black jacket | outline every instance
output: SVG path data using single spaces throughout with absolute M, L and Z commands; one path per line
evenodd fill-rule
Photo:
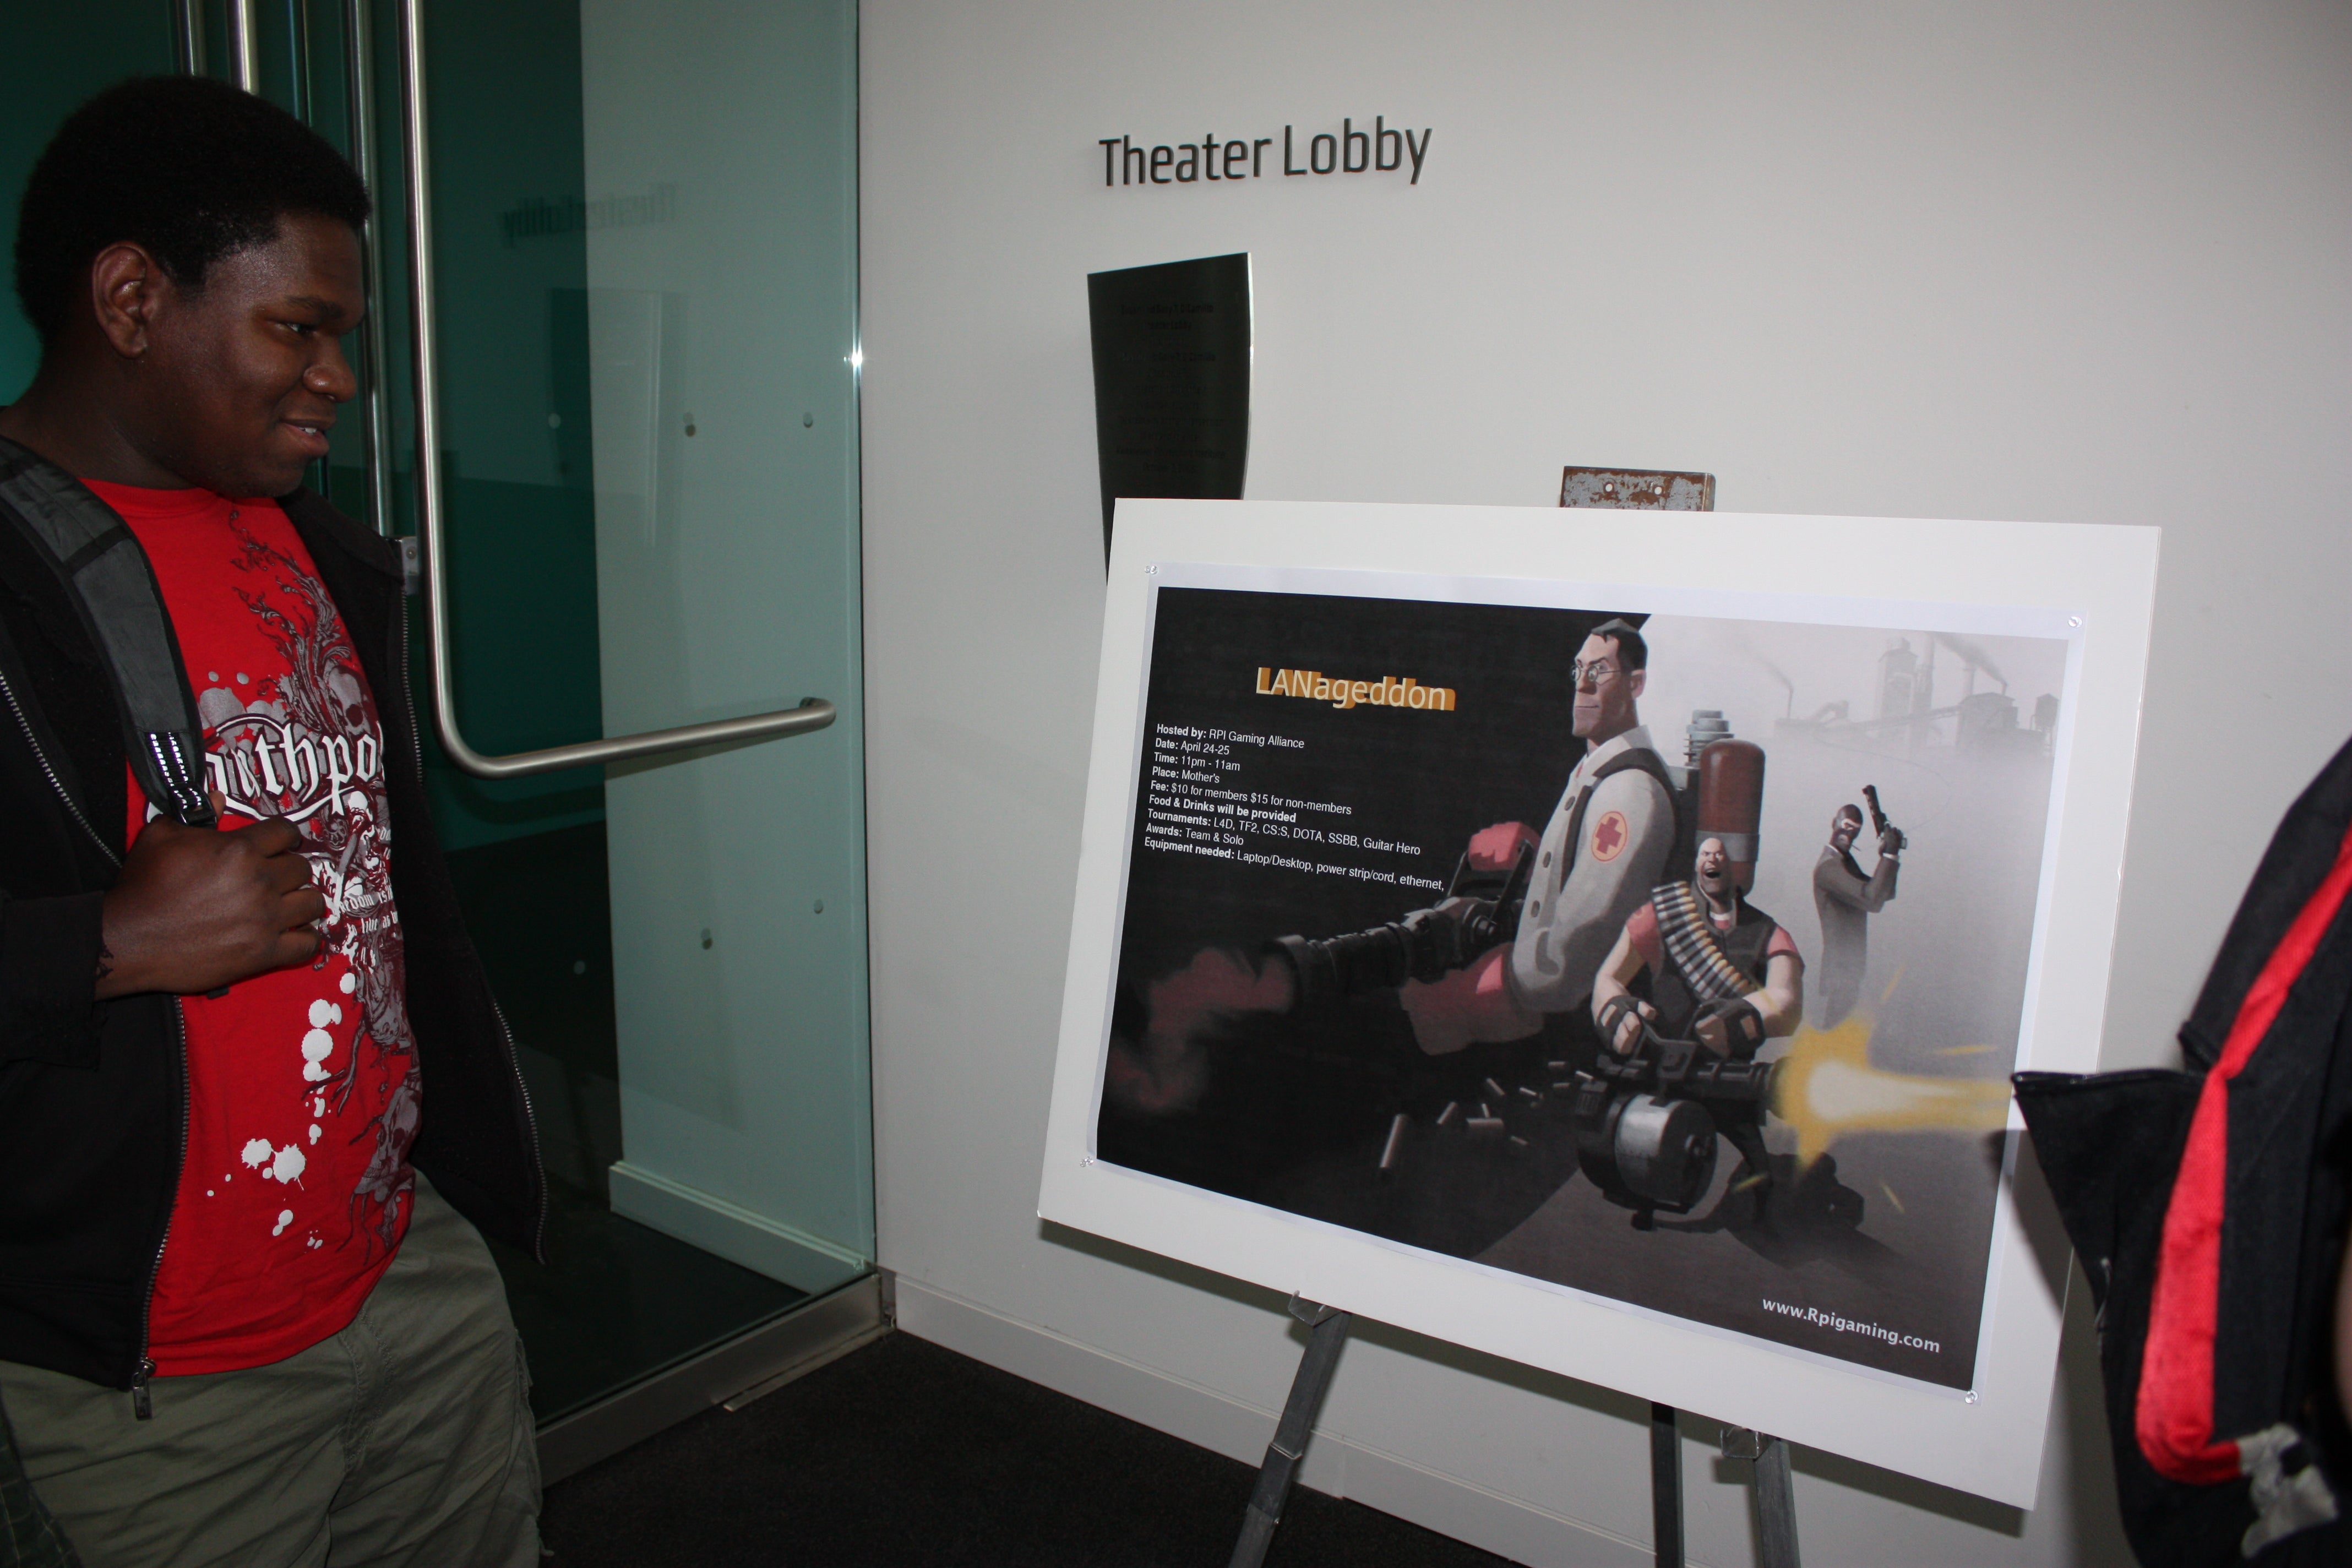
M 149 1300 L 185 1151 L 186 1088 L 178 1005 L 161 994 L 96 1002 L 101 901 L 123 855 L 127 806 L 122 730 L 106 671 L 59 583 L 6 518 L 0 518 L 0 1357 L 123 1388 L 141 1379 Z M 538 1254 L 544 1226 L 545 1194 L 529 1106 L 511 1042 L 465 929 L 427 806 L 407 664 L 407 617 L 398 551 L 305 490 L 281 501 L 341 612 L 373 690 L 384 736 L 394 893 L 404 934 L 407 999 L 425 1093 L 413 1163 L 485 1233 Z

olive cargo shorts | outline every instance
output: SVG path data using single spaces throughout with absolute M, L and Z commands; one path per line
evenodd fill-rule
M 135 1421 L 130 1394 L 42 1369 L 0 1361 L 0 1401 L 34 1489 L 62 1527 L 85 1568 L 538 1568 L 539 1465 L 522 1358 L 497 1268 L 479 1235 L 419 1177 L 406 1239 L 350 1326 L 276 1364 L 230 1373 L 154 1379 L 152 1421 Z

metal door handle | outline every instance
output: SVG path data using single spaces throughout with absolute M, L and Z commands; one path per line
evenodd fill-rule
M 449 647 L 449 613 L 446 585 L 443 478 L 438 458 L 437 359 L 435 332 L 422 0 L 400 0 L 399 6 L 415 406 L 418 531 L 424 556 L 424 596 L 431 658 L 431 700 L 436 731 L 446 752 L 459 770 L 484 779 L 512 778 L 710 745 L 786 737 L 830 726 L 837 714 L 834 703 L 812 697 L 793 709 L 498 756 L 485 755 L 467 744 L 457 725 Z
M 227 0 L 226 21 L 226 40 L 229 55 L 229 73 L 236 85 L 245 92 L 257 96 L 260 91 L 260 68 L 257 27 L 253 0 Z M 192 24 L 192 28 L 202 26 L 200 20 Z

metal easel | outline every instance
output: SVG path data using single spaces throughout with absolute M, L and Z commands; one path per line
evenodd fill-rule
M 1311 1331 L 1273 1440 L 1269 1445 L 1229 1568 L 1261 1568 L 1350 1324 L 1350 1314 L 1293 1296 L 1287 1310 Z M 1725 1457 L 1752 1462 L 1758 1568 L 1800 1568 L 1789 1446 L 1782 1438 L 1742 1428 L 1727 1428 L 1721 1441 Z M 1715 476 L 1695 472 L 1570 467 L 1563 470 L 1560 506 L 1623 510 L 1712 510 Z M 1650 1426 L 1654 1560 L 1659 1568 L 1684 1568 L 1685 1560 L 1678 1412 L 1672 1405 L 1652 1403 Z
M 1292 1295 L 1288 1303 L 1289 1313 L 1309 1328 L 1308 1341 L 1248 1505 L 1229 1568 L 1260 1568 L 1294 1483 L 1296 1473 L 1352 1321 L 1349 1313 Z
M 1261 1568 L 1295 1481 L 1297 1473 L 1352 1321 L 1349 1313 L 1292 1295 L 1287 1307 L 1311 1331 L 1247 1508 L 1228 1568 Z M 1800 1568 L 1789 1446 L 1784 1439 L 1739 1427 L 1725 1430 L 1721 1448 L 1726 1457 L 1753 1462 L 1758 1568 Z M 1658 1568 L 1683 1568 L 1685 1562 L 1678 1419 L 1675 1406 L 1652 1403 L 1650 1431 L 1654 1555 Z

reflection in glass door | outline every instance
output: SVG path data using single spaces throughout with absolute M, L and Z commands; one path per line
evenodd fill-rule
M 869 1271 L 873 1236 L 866 1046 L 857 555 L 854 4 L 428 0 L 422 16 L 439 447 L 457 723 L 474 750 L 499 754 L 828 700 L 839 717 L 817 733 L 515 780 L 475 779 L 427 749 L 435 815 L 523 1063 L 551 1184 L 551 1266 L 502 1256 L 544 1423 L 562 1417 Z M 384 510 L 405 533 L 416 502 L 403 209 L 401 29 L 394 0 L 301 0 L 262 9 L 264 89 L 350 148 L 371 131 L 382 296 Z M 346 510 L 370 514 L 365 419 L 349 419 L 323 482 Z

